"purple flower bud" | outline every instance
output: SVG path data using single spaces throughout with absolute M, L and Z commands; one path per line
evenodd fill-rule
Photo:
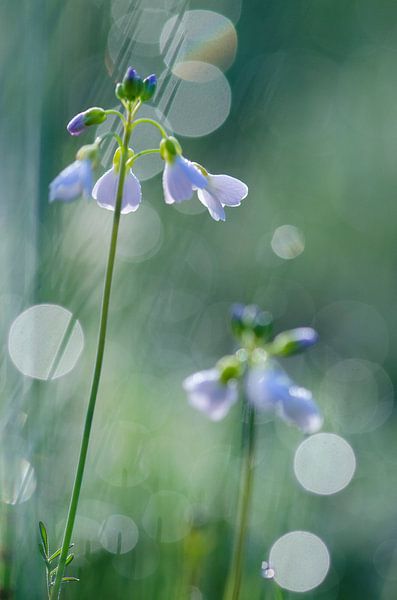
M 80 113 L 71 119 L 72 120 L 68 123 L 67 128 L 68 132 L 73 136 L 77 136 L 81 134 L 86 129 L 85 118 L 84 113 Z
M 129 66 L 122 81 L 124 96 L 125 98 L 130 101 L 136 100 L 141 94 L 143 88 L 143 84 L 142 80 L 135 69 Z
M 142 102 L 148 101 L 153 97 L 156 90 L 157 82 L 157 78 L 155 74 L 152 74 L 144 79 L 143 84 L 143 90 L 141 94 L 141 98 Z
M 67 128 L 68 131 L 71 135 L 76 136 L 80 135 L 87 127 L 93 125 L 97 125 L 105 121 L 107 117 L 106 112 L 104 109 L 97 107 L 92 107 L 81 113 L 77 115 L 68 123 Z

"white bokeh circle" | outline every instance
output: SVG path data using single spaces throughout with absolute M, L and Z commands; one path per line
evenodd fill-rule
M 283 225 L 276 228 L 272 236 L 271 245 L 273 251 L 276 255 L 285 260 L 290 260 L 295 258 L 303 252 L 305 247 L 305 239 L 303 233 L 296 227 L 292 225 Z
M 61 306 L 50 304 L 39 304 L 29 308 L 23 312 L 15 319 L 10 328 L 8 340 L 8 348 L 11 359 L 18 370 L 29 377 L 44 380 L 54 379 L 63 376 L 73 369 L 83 349 L 84 343 L 84 335 L 79 321 L 75 320 L 71 312 Z
M 104 548 L 109 552 L 115 554 L 125 554 L 134 548 L 138 542 L 139 534 L 138 528 L 132 519 L 124 515 L 114 514 L 108 517 L 102 524 L 99 531 L 99 539 L 102 546 Z
M 356 458 L 353 450 L 346 440 L 334 433 L 319 433 L 309 437 L 300 444 L 295 453 L 294 462 L 294 472 L 299 483 L 307 490 L 320 495 L 328 495 L 336 493 L 344 489 L 350 482 L 354 475 L 356 467 Z
M 279 538 L 273 545 L 270 551 L 269 560 L 269 565 L 274 571 L 274 577 L 277 583 L 283 588 L 295 592 L 306 592 L 320 585 L 326 577 L 330 566 L 330 558 L 328 550 L 325 544 L 318 536 L 306 531 L 295 531 L 286 534 Z

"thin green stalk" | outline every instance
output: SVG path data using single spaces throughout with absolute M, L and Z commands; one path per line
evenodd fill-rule
M 147 118 L 140 118 L 133 122 L 133 128 L 140 124 L 150 124 L 156 127 L 160 132 L 163 138 L 167 138 L 167 134 L 165 130 L 158 122 L 153 119 Z
M 90 435 L 100 379 L 104 353 L 112 281 L 115 259 L 125 177 L 126 171 L 125 167 L 128 155 L 128 146 L 131 133 L 131 111 L 129 111 L 125 126 L 116 199 L 107 266 L 104 286 L 97 351 L 89 401 L 86 416 L 78 463 L 74 483 L 62 544 L 62 548 L 55 580 L 51 593 L 51 600 L 58 600 L 60 594 L 63 577 L 74 525 L 86 461 Z
M 245 546 L 249 517 L 249 512 L 253 487 L 253 477 L 255 450 L 255 409 L 252 405 L 248 405 L 247 439 L 245 445 L 245 460 L 242 468 L 240 489 L 238 522 L 232 559 L 225 593 L 224 600 L 237 600 L 240 596 L 240 592 L 245 551 Z

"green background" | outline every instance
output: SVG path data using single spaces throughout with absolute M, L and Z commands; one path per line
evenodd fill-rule
M 299 383 L 311 388 L 325 416 L 324 430 L 337 433 L 350 443 L 358 460 L 355 478 L 345 490 L 328 497 L 312 495 L 300 487 L 293 474 L 293 454 L 303 435 L 282 423 L 261 423 L 250 533 L 242 599 L 273 598 L 273 584 L 260 578 L 260 567 L 274 541 L 286 532 L 303 529 L 315 533 L 328 545 L 332 566 L 324 583 L 304 597 L 325 599 L 377 598 L 391 600 L 397 596 L 396 561 L 396 425 L 394 412 L 396 264 L 397 69 L 397 4 L 386 0 L 245 0 L 237 23 L 238 53 L 226 74 L 232 90 L 231 115 L 219 129 L 202 138 L 180 138 L 186 156 L 205 165 L 212 173 L 227 172 L 246 181 L 251 192 L 240 208 L 227 210 L 226 224 L 214 223 L 195 203 L 190 215 L 163 204 L 160 175 L 143 183 L 144 201 L 154 211 L 126 216 L 122 222 L 123 253 L 117 260 L 107 347 L 93 435 L 75 535 L 77 558 L 68 571 L 82 580 L 66 589 L 65 598 L 111 598 L 168 599 L 187 598 L 184 586 L 188 580 L 209 600 L 221 599 L 231 546 L 237 484 L 241 412 L 236 406 L 224 422 L 213 425 L 188 406 L 180 382 L 193 371 L 209 367 L 235 347 L 227 325 L 231 302 L 256 303 L 275 314 L 278 329 L 311 324 L 319 330 L 322 342 L 308 354 L 284 364 Z M 135 56 L 134 44 L 123 45 L 119 59 L 109 66 L 108 35 L 113 21 L 110 1 L 26 1 L 0 3 L 0 65 L 2 76 L 0 100 L 0 324 L 3 349 L 0 368 L 2 490 L 9 484 L 13 453 L 21 452 L 35 469 L 36 490 L 26 503 L 1 504 L 2 598 L 36 599 L 45 597 L 44 572 L 37 549 L 37 520 L 45 520 L 54 549 L 59 544 L 76 462 L 93 361 L 111 214 L 82 200 L 70 205 L 48 204 L 48 183 L 73 159 L 80 143 L 66 134 L 65 125 L 72 115 L 91 105 L 114 107 L 113 85 L 128 64 L 137 64 L 146 76 L 162 57 Z M 61 305 L 78 317 L 85 335 L 85 348 L 74 370 L 61 379 L 35 382 L 17 371 L 8 356 L 7 341 L 11 323 L 26 307 L 45 302 Z M 102 548 L 96 532 L 110 514 L 122 514 L 133 520 L 142 534 L 134 551 L 118 556 Z M 286 261 L 271 250 L 274 231 L 282 225 L 294 225 L 304 237 L 304 252 Z M 131 23 L 139 10 L 160 8 L 171 16 L 189 9 L 188 2 L 130 2 Z M 173 493 L 161 508 L 156 534 L 149 508 L 152 495 L 163 490 Z M 238 3 L 193 2 L 189 8 L 206 8 L 232 17 Z M 138 259 L 140 244 L 151 249 Z M 81 143 L 94 139 L 90 131 Z M 285 591 L 284 598 L 299 597 Z

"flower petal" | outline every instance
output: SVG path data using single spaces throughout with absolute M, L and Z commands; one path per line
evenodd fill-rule
M 209 183 L 208 188 L 213 194 L 223 205 L 232 206 L 236 206 L 240 205 L 242 200 L 248 195 L 248 189 L 247 185 L 238 179 L 227 175 L 215 175 L 209 174 Z
M 92 174 L 91 163 L 88 159 L 83 161 L 77 160 L 67 167 L 51 182 L 49 190 L 49 201 L 52 202 L 58 200 L 68 202 L 73 201 L 83 194 L 91 193 L 92 185 Z
M 117 191 L 119 174 L 112 168 L 103 175 L 97 181 L 92 192 L 92 196 L 97 202 L 99 206 L 108 210 L 114 210 L 115 206 Z M 133 173 L 128 172 L 125 179 L 123 193 L 121 214 L 127 214 L 134 211 L 138 208 L 141 201 L 141 187 L 139 181 Z
M 108 210 L 114 210 L 117 190 L 118 176 L 112 167 L 100 177 L 95 184 L 92 192 L 92 196 L 97 202 L 99 206 Z
M 323 418 L 314 400 L 310 391 L 304 388 L 296 386 L 289 387 L 288 397 L 283 398 L 277 407 L 277 413 L 284 421 L 295 425 L 305 433 L 310 434 L 317 432 L 321 429 L 323 422 Z
M 130 171 L 126 175 L 124 186 L 121 214 L 127 214 L 136 211 L 139 207 L 142 197 L 141 186 L 139 181 L 137 177 Z
M 226 416 L 232 406 L 238 399 L 237 381 L 230 381 L 226 384 L 221 383 L 219 379 L 219 373 L 216 368 L 196 373 L 185 379 L 183 386 L 188 395 L 189 403 L 195 408 L 206 414 L 212 421 L 220 421 Z
M 181 156 L 177 156 L 173 163 L 167 162 L 163 174 L 163 185 L 165 200 L 166 204 L 178 203 L 190 199 L 193 194 L 193 184 L 197 187 L 202 188 L 207 185 L 207 180 L 191 162 Z
M 216 197 L 211 194 L 208 190 L 202 189 L 197 190 L 199 200 L 208 210 L 212 218 L 216 221 L 225 221 L 225 212 L 222 205 Z

